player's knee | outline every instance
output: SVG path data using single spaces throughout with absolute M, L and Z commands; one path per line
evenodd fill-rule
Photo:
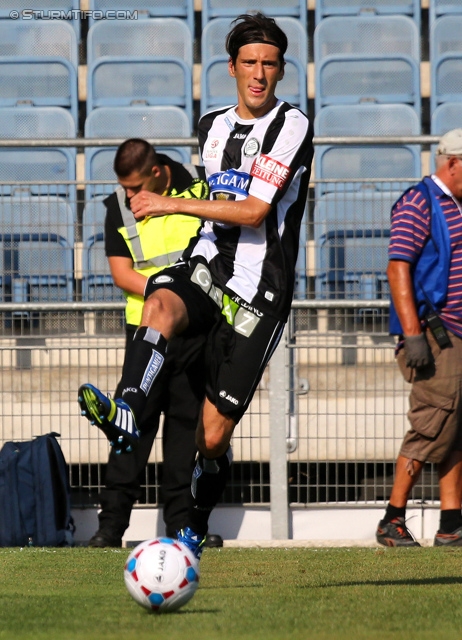
M 145 300 L 143 310 L 142 321 L 142 325 L 150 326 L 158 330 L 168 341 L 174 333 L 174 324 L 172 315 L 168 313 L 168 310 L 160 297 L 153 293 Z
M 228 451 L 230 439 L 227 435 L 216 431 L 206 432 L 203 435 L 202 439 L 198 443 L 198 449 L 207 459 L 214 459 L 219 457 Z
M 163 306 L 161 300 L 157 297 L 155 293 L 153 293 L 144 301 L 144 306 L 143 313 L 148 315 L 153 314 L 158 314 L 163 311 Z

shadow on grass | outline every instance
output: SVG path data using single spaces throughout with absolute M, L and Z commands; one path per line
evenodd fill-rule
M 222 613 L 222 610 L 217 608 L 200 608 L 192 609 L 192 608 L 188 610 L 180 610 L 172 612 L 172 614 L 181 615 L 204 614 L 218 614 Z
M 340 582 L 328 584 L 314 585 L 313 584 L 301 586 L 302 589 L 325 588 L 347 587 L 358 586 L 397 586 L 404 585 L 408 586 L 431 585 L 449 585 L 462 584 L 462 577 L 436 577 L 432 578 L 412 579 L 375 580 L 355 581 Z

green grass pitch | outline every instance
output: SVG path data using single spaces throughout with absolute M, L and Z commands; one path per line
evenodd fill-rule
M 191 601 L 178 612 L 160 615 L 150 614 L 135 603 L 126 590 L 123 579 L 123 566 L 130 550 L 66 549 L 27 549 L 0 549 L 0 640 L 146 640 L 358 640 L 378 638 L 412 640 L 460 640 L 462 636 L 462 549 L 356 549 L 297 548 L 283 549 L 208 549 L 202 554 L 200 587 Z

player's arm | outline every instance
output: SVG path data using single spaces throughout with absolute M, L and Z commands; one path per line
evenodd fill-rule
M 239 201 L 223 200 L 214 200 L 176 199 L 158 195 L 146 191 L 142 191 L 131 198 L 131 208 L 136 219 L 141 219 L 147 216 L 156 216 L 176 214 L 190 215 L 215 222 L 220 222 L 231 225 L 249 226 L 256 228 L 260 226 L 270 211 L 271 205 L 258 198 L 251 196 Z
M 115 284 L 126 292 L 132 294 L 143 296 L 147 278 L 133 269 L 133 261 L 131 258 L 120 256 L 109 256 L 108 260 L 112 276 Z

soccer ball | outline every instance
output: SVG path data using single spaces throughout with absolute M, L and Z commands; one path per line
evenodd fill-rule
M 157 538 L 142 542 L 131 552 L 126 562 L 124 570 L 124 578 L 126 586 L 130 594 L 139 605 L 157 613 L 170 612 L 178 609 L 189 601 L 193 596 L 198 586 L 199 578 L 199 562 L 190 549 L 180 542 L 169 538 Z

